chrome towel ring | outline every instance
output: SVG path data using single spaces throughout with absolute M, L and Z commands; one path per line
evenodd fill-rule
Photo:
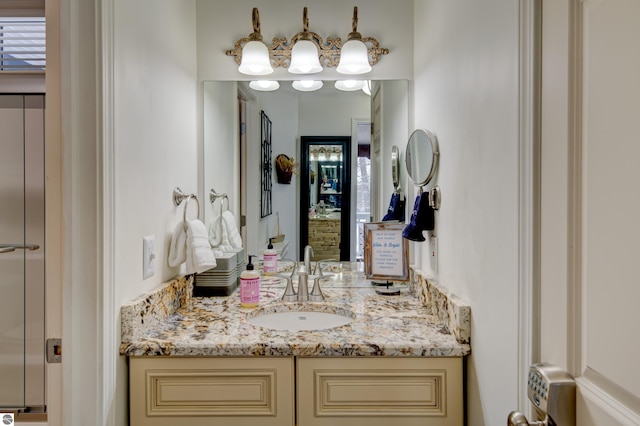
M 183 216 L 183 220 L 185 231 L 187 228 L 187 221 L 186 217 L 188 205 L 190 200 L 192 199 L 196 201 L 197 210 L 197 214 L 196 218 L 198 218 L 200 214 L 200 207 L 198 199 L 195 194 L 185 194 L 179 187 L 175 187 L 173 193 L 173 201 L 175 206 L 179 206 L 186 198 L 186 201 L 184 207 Z
M 216 200 L 220 198 L 223 200 L 221 200 L 220 209 L 220 216 L 222 215 L 224 202 L 226 199 L 227 203 L 227 210 L 229 210 L 229 206 L 230 202 L 227 193 L 218 193 L 212 188 L 210 191 L 210 202 L 212 206 L 213 206 Z

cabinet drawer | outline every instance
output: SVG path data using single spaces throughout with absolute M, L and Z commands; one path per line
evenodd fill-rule
M 395 426 L 416 425 L 461 426 L 463 421 L 462 382 L 462 358 L 299 358 L 297 366 L 298 386 L 297 390 L 298 404 L 298 424 L 302 426 L 338 425 L 365 425 L 369 426 L 394 424 Z
M 135 357 L 130 359 L 131 426 L 150 425 L 158 426 L 179 424 L 200 425 L 211 425 L 214 418 L 222 424 L 242 425 L 257 422 L 262 425 L 293 425 L 293 360 L 289 358 L 185 358 Z

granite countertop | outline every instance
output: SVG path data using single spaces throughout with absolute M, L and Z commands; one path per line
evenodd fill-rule
M 374 287 L 353 264 L 336 264 L 328 268 L 335 275 L 321 279 L 325 302 L 285 303 L 280 300 L 287 280 L 277 277 L 262 277 L 260 306 L 251 309 L 241 308 L 238 291 L 229 296 L 208 298 L 192 297 L 192 277 L 174 280 L 161 288 L 122 307 L 122 341 L 120 353 L 129 356 L 387 356 L 457 357 L 468 355 L 470 351 L 469 337 L 470 311 L 468 306 L 434 282 L 424 278 L 420 271 L 414 272 L 410 283 L 399 285 L 402 293 L 398 296 L 386 296 L 377 294 Z M 308 331 L 284 331 L 267 329 L 247 323 L 247 319 L 262 313 L 278 312 L 288 310 L 303 310 L 346 313 L 354 318 L 351 323 L 331 329 Z

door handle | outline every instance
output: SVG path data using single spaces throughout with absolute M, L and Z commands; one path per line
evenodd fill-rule
M 0 253 L 4 253 L 16 251 L 14 250 L 18 249 L 23 249 L 33 251 L 39 249 L 39 245 L 37 244 L 0 244 Z

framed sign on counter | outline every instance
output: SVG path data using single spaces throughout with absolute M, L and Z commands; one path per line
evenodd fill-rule
M 365 242 L 364 253 L 365 274 L 367 279 L 375 280 L 396 281 L 409 281 L 408 239 L 403 238 L 402 234 L 405 224 L 389 222 L 373 222 L 364 224 L 364 238 Z

